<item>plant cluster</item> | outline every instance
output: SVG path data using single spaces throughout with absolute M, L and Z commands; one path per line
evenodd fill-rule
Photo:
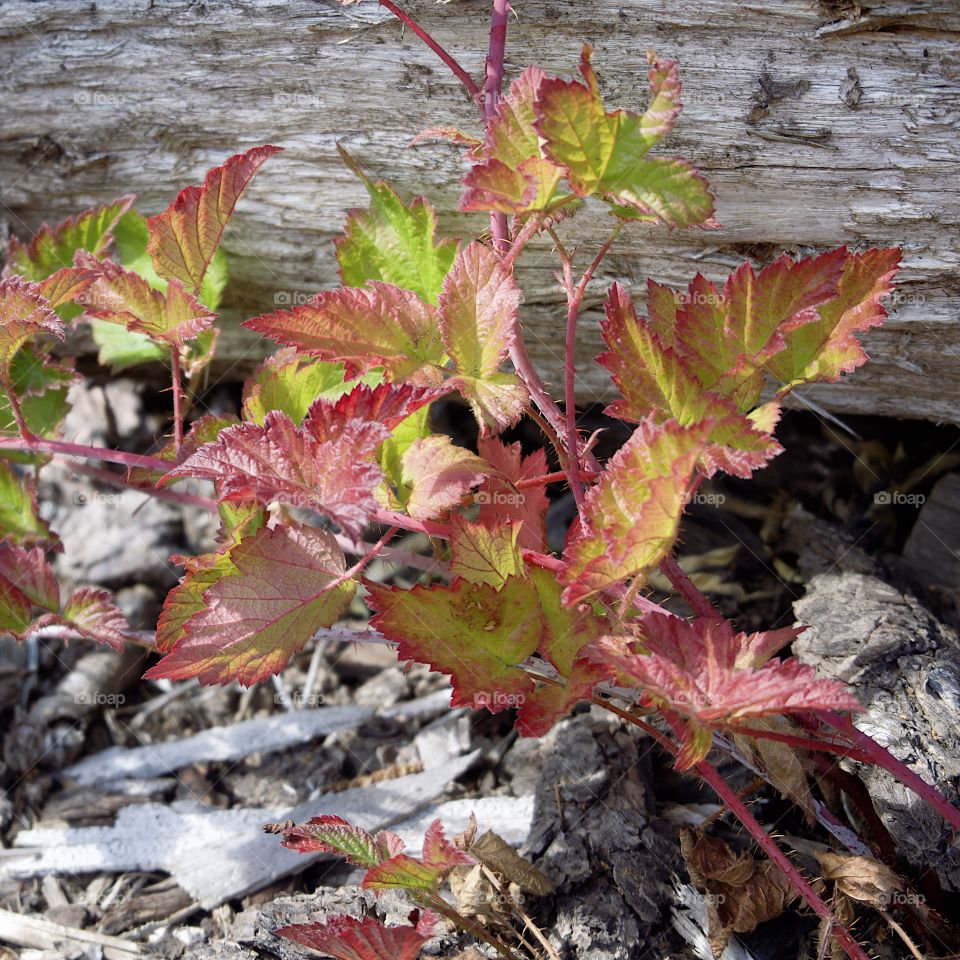
M 746 262 L 717 285 L 698 274 L 683 291 L 649 281 L 644 315 L 619 283 L 606 292 L 601 363 L 621 394 L 608 412 L 636 425 L 630 440 L 603 465 L 577 427 L 573 361 L 578 319 L 587 287 L 623 227 L 714 228 L 714 200 L 705 178 L 686 160 L 659 153 L 681 110 L 678 64 L 649 54 L 650 102 L 644 112 L 607 108 L 586 46 L 573 81 L 528 68 L 501 94 L 507 4 L 495 0 L 486 79 L 481 87 L 401 10 L 382 0 L 445 59 L 483 109 L 484 133 L 429 130 L 462 146 L 468 166 L 460 208 L 490 213 L 490 236 L 465 243 L 438 236 L 434 210 L 423 197 L 406 203 L 385 181 L 369 179 L 344 151 L 370 196 L 368 207 L 351 211 L 335 248 L 342 284 L 299 305 L 250 319 L 244 325 L 281 345 L 245 385 L 241 416 L 188 416 L 197 377 L 216 349 L 216 309 L 227 278 L 220 238 L 253 175 L 281 148 L 261 145 L 229 158 L 155 217 L 141 218 L 128 196 L 41 231 L 27 244 L 11 239 L 0 295 L 0 519 L 0 629 L 21 639 L 48 626 L 120 647 L 126 624 L 106 592 L 84 587 L 62 602 L 44 552 L 58 542 L 37 512 L 35 475 L 52 456 L 96 460 L 125 467 L 99 476 L 216 509 L 221 522 L 218 546 L 205 556 L 179 558 L 186 572 L 163 604 L 150 678 L 250 685 L 279 672 L 319 629 L 333 625 L 362 588 L 376 629 L 407 659 L 451 676 L 454 705 L 515 710 L 520 734 L 539 737 L 581 702 L 598 704 L 645 731 L 710 785 L 768 859 L 741 872 L 772 904 L 767 912 L 712 916 L 717 939 L 774 915 L 798 896 L 824 921 L 824 937 L 860 960 L 866 956 L 850 931 L 707 760 L 712 747 L 734 753 L 808 813 L 819 816 L 803 762 L 820 753 L 881 765 L 926 799 L 953 827 L 960 828 L 960 811 L 849 722 L 859 704 L 847 689 L 791 657 L 779 657 L 800 632 L 793 628 L 746 634 L 722 617 L 684 574 L 672 554 L 682 513 L 702 480 L 721 472 L 747 478 L 782 451 L 774 435 L 784 397 L 799 384 L 837 380 L 867 360 L 856 334 L 882 322 L 900 251 L 840 249 L 797 261 L 785 255 L 759 271 Z M 160 357 L 171 365 L 172 436 L 151 456 L 81 446 L 58 439 L 74 372 L 53 360 L 48 347 L 79 322 L 91 324 L 102 362 L 116 369 Z M 424 907 L 444 914 L 439 880 L 477 858 L 430 828 L 421 858 L 409 858 L 391 833 L 373 837 L 335 818 L 323 817 L 283 834 L 294 849 L 335 851 L 367 869 L 365 887 L 411 887 Z M 524 347 L 515 264 L 531 239 L 551 238 L 567 303 L 563 409 L 537 375 Z M 434 921 L 424 913 L 416 924 L 391 931 L 373 919 L 282 932 L 335 957 L 415 957 Z M 449 575 L 400 590 L 364 580 L 364 567 L 402 530 L 429 534 Z M 579 276 L 562 231 L 589 198 L 607 206 L 611 233 Z M 431 430 L 429 404 L 448 394 L 460 395 L 475 415 L 480 437 L 476 453 Z M 546 486 L 568 483 L 579 514 L 559 555 L 546 551 Z M 527 455 L 500 435 L 527 415 L 540 425 L 563 469 L 549 474 L 544 452 Z M 659 567 L 694 611 L 692 620 L 677 616 L 644 596 L 645 577 Z M 688 843 L 691 872 L 707 889 L 717 876 L 704 866 L 706 835 Z M 182 480 L 209 481 L 216 501 L 176 489 Z

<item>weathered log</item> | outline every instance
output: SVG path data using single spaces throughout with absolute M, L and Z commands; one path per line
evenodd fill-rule
M 891 321 L 865 338 L 874 362 L 848 382 L 815 388 L 807 396 L 833 410 L 960 421 L 960 327 L 956 228 L 960 215 L 960 143 L 956 136 L 960 87 L 959 13 L 952 0 L 905 4 L 896 0 L 778 0 L 745 6 L 732 0 L 706 0 L 694 5 L 643 0 L 515 0 L 508 45 L 508 76 L 530 61 L 566 75 L 574 69 L 582 40 L 592 41 L 608 101 L 637 109 L 645 103 L 645 48 L 681 60 L 686 108 L 667 148 L 699 164 L 715 187 L 722 230 L 674 233 L 631 227 L 591 288 L 580 352 L 579 398 L 610 398 L 609 376 L 589 361 L 598 349 L 595 309 L 610 279 L 622 279 L 639 290 L 647 276 L 679 286 L 698 269 L 716 280 L 746 256 L 765 263 L 782 249 L 804 254 L 839 244 L 903 246 L 906 262 Z M 155 213 L 183 186 L 238 149 L 269 140 L 288 149 L 266 167 L 244 200 L 226 240 L 233 278 L 223 316 L 227 328 L 216 377 L 245 373 L 267 345 L 236 326 L 239 320 L 337 283 L 331 242 L 348 207 L 363 201 L 362 187 L 336 157 L 335 143 L 342 140 L 372 173 L 389 178 L 406 196 L 426 191 L 439 207 L 443 228 L 456 234 L 483 227 L 483 218 L 457 214 L 461 152 L 443 144 L 406 149 L 414 133 L 440 123 L 478 129 L 479 117 L 457 82 L 414 37 L 374 4 L 342 7 L 334 0 L 167 0 L 114 0 L 108 5 L 57 0 L 7 0 L 0 28 L 4 96 L 0 151 L 0 212 L 17 235 L 118 194 L 136 190 L 142 210 Z M 559 383 L 561 301 L 547 247 L 540 243 L 526 260 L 524 326 L 536 361 L 549 381 Z M 486 43 L 486 5 L 411 0 L 408 7 L 476 75 L 480 75 Z M 607 215 L 588 210 L 565 226 L 566 234 L 587 251 L 607 232 Z

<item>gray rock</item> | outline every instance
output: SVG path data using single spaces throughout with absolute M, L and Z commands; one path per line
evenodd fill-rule
M 144 583 L 161 588 L 168 588 L 178 581 L 179 571 L 170 561 L 170 555 L 182 551 L 182 527 L 179 509 L 174 505 L 132 490 L 102 489 L 84 481 L 69 484 L 65 477 L 61 491 L 61 504 L 51 518 L 53 526 L 63 541 L 64 551 L 56 557 L 55 568 L 58 575 L 71 582 L 93 583 L 108 587 Z

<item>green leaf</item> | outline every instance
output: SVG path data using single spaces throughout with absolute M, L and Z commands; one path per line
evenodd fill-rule
M 331 626 L 344 612 L 355 593 L 356 581 L 341 579 L 346 571 L 343 553 L 332 534 L 318 528 L 289 524 L 271 529 L 263 528 L 242 540 L 228 554 L 232 569 L 203 590 L 203 609 L 187 619 L 181 635 L 168 654 L 145 675 L 152 679 L 198 679 L 201 684 L 224 684 L 235 680 L 246 687 L 281 671 L 295 653 L 302 649 L 318 629 Z
M 68 392 L 70 385 L 78 380 L 76 372 L 70 368 L 50 363 L 42 356 L 29 347 L 23 347 L 15 356 L 11 365 L 10 374 L 14 390 L 19 399 L 22 412 L 29 428 L 36 436 L 47 437 L 56 435 L 69 409 Z M 0 433 L 16 432 L 16 424 L 6 393 L 0 389 Z M 5 450 L 0 456 L 18 462 L 36 462 L 37 456 L 29 453 L 19 454 Z
M 40 518 L 37 508 L 35 483 L 27 477 L 20 477 L 0 459 L 0 537 L 5 541 L 19 544 L 30 545 L 41 543 L 50 544 L 56 540 L 47 523 Z
M 469 521 L 460 514 L 455 514 L 450 521 L 451 572 L 473 583 L 484 583 L 498 589 L 504 585 L 509 578 L 523 575 L 524 566 L 518 541 L 521 525 L 518 521 L 507 520 L 493 527 Z
M 547 157 L 565 169 L 571 186 L 580 197 L 599 193 L 613 205 L 616 215 L 661 222 L 671 227 L 708 224 L 715 209 L 706 180 L 686 160 L 644 157 L 646 153 L 667 134 L 680 110 L 679 97 L 680 86 L 674 61 L 659 61 L 649 53 L 652 101 L 646 113 L 638 114 L 623 110 L 607 112 L 600 97 L 596 77 L 590 62 L 591 48 L 584 45 L 580 68 L 584 83 L 549 78 L 541 81 L 536 100 L 537 127 Z
M 568 606 L 624 580 L 642 577 L 660 562 L 673 545 L 695 466 L 705 446 L 711 426 L 710 421 L 684 428 L 672 420 L 659 426 L 651 419 L 640 424 L 630 439 L 610 461 L 599 483 L 588 491 L 583 525 L 566 550 L 567 564 L 559 576 L 565 588 L 563 598 Z
M 445 280 L 440 300 L 440 326 L 447 353 L 453 362 L 455 376 L 448 382 L 461 392 L 473 408 L 483 436 L 505 429 L 518 421 L 526 406 L 527 393 L 515 375 L 499 371 L 519 333 L 518 312 L 522 294 L 512 275 L 502 268 L 498 257 L 487 247 L 475 241 L 460 253 Z
M 355 387 L 358 380 L 344 380 L 344 366 L 342 362 L 313 361 L 298 356 L 293 348 L 285 348 L 263 362 L 244 385 L 243 418 L 262 424 L 269 410 L 278 410 L 286 414 L 298 425 L 302 423 L 311 404 L 318 399 L 335 400 Z M 362 382 L 372 387 L 378 385 L 382 378 L 378 373 L 372 372 L 362 377 Z
M 338 149 L 345 162 L 363 182 L 372 201 L 366 211 L 354 209 L 349 212 L 344 236 L 336 241 L 336 254 L 343 283 L 348 286 L 364 286 L 370 281 L 380 281 L 414 292 L 427 302 L 434 304 L 457 251 L 456 241 L 447 239 L 436 242 L 436 218 L 433 208 L 420 196 L 407 206 L 385 181 L 372 182 L 339 144 Z
M 408 591 L 367 582 L 370 604 L 377 613 L 370 623 L 398 645 L 398 656 L 425 664 L 452 677 L 454 688 L 451 704 L 487 708 L 494 712 L 519 704 L 532 688 L 532 680 L 519 666 L 538 649 L 542 632 L 539 599 L 531 582 L 524 578 L 510 578 L 499 590 L 487 584 L 475 584 L 459 578 L 449 586 L 416 587 Z
M 386 483 L 396 493 L 397 507 L 403 510 L 410 497 L 411 487 L 403 478 L 403 458 L 414 442 L 431 436 L 431 432 L 429 405 L 414 412 L 392 430 L 391 436 L 384 440 L 379 452 L 379 461 Z
M 91 322 L 91 332 L 98 349 L 98 363 L 110 367 L 117 372 L 145 363 L 166 361 L 170 352 L 144 334 L 131 331 L 110 321 L 93 318 Z
M 719 469 L 746 479 L 783 449 L 769 434 L 762 431 L 728 399 L 712 392 L 696 379 L 679 353 L 662 342 L 651 324 L 640 321 L 625 290 L 616 282 L 610 289 L 601 326 L 604 339 L 610 350 L 597 358 L 597 362 L 608 369 L 623 397 L 605 410 L 609 415 L 638 422 L 653 413 L 658 421 L 673 419 L 685 427 L 711 419 L 710 444 L 703 452 L 700 465 L 709 477 Z

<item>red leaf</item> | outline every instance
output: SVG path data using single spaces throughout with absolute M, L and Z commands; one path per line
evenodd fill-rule
M 526 401 L 525 391 L 513 375 L 498 372 L 518 334 L 518 310 L 522 295 L 512 275 L 502 268 L 498 257 L 484 245 L 475 242 L 459 253 L 445 279 L 439 301 L 443 341 L 457 375 L 452 382 L 472 405 L 484 436 L 493 429 L 503 429 L 518 421 Z
M 314 923 L 290 925 L 274 930 L 277 935 L 286 938 L 338 960 L 416 960 L 427 937 L 421 935 L 416 928 L 405 925 L 389 927 L 369 915 L 362 920 L 345 917 L 337 917 L 326 923 Z
M 164 293 L 155 289 L 139 274 L 126 270 L 110 260 L 101 261 L 90 255 L 79 251 L 76 264 L 97 277 L 82 299 L 88 316 L 125 326 L 129 330 L 144 334 L 152 339 L 166 343 L 179 350 L 183 348 L 186 340 L 194 339 L 214 322 L 215 316 L 184 288 L 179 280 L 171 278 Z
M 343 613 L 355 593 L 355 581 L 343 579 L 345 568 L 343 553 L 330 533 L 317 528 L 289 524 L 272 529 L 262 528 L 230 550 L 229 559 L 232 568 L 203 591 L 204 608 L 186 622 L 183 634 L 170 652 L 144 676 L 151 679 L 199 679 L 201 684 L 223 684 L 236 680 L 246 687 L 282 670 L 293 654 L 302 649 L 319 628 L 331 626 Z
M 245 321 L 243 326 L 269 337 L 281 344 L 295 347 L 301 352 L 327 360 L 342 360 L 361 371 L 383 365 L 391 379 L 412 379 L 419 382 L 438 383 L 440 375 L 438 364 L 442 361 L 443 350 L 437 309 L 421 300 L 415 293 L 377 280 L 362 288 L 345 287 L 318 294 L 305 304 Z
M 545 475 L 547 470 L 546 452 L 540 449 L 523 458 L 521 443 L 507 444 L 497 438 L 479 438 L 478 453 L 496 470 L 483 481 L 477 499 L 480 504 L 477 520 L 491 528 L 507 519 L 522 522 L 517 540 L 519 547 L 539 551 L 544 549 L 546 541 L 545 517 L 549 501 L 543 486 L 527 487 L 519 491 L 516 486 L 524 481 Z
M 403 850 L 404 843 L 397 835 L 387 831 L 381 831 L 375 836 L 336 815 L 325 815 L 311 819 L 305 824 L 283 831 L 283 846 L 301 853 L 319 852 L 337 855 L 354 865 L 369 868 L 397 855 Z
M 526 696 L 519 708 L 516 725 L 518 733 L 523 737 L 542 737 L 578 703 L 593 697 L 595 687 L 606 678 L 608 672 L 595 663 L 577 661 L 562 685 L 549 684 L 540 686 Z
M 489 471 L 489 466 L 481 459 L 464 448 L 454 445 L 449 437 L 441 435 L 415 438 L 401 456 L 402 478 L 409 491 L 406 500 L 406 509 L 411 517 L 418 520 L 428 520 L 438 517 L 460 503 L 464 495 L 481 481 Z
M 39 547 L 29 548 L 2 543 L 0 547 L 0 581 L 4 580 L 13 585 L 29 600 L 31 605 L 52 612 L 58 612 L 60 604 L 60 590 L 51 568 L 46 560 L 44 550 Z
M 476 861 L 472 856 L 455 846 L 445 837 L 442 823 L 440 819 L 435 819 L 429 826 L 425 834 L 421 859 L 429 865 L 445 871 L 459 865 L 473 865 Z
M 444 395 L 444 390 L 407 384 L 382 384 L 374 388 L 361 384 L 342 396 L 329 411 L 330 417 L 348 419 L 355 418 L 382 423 L 388 430 L 392 430 L 413 413 Z
M 96 280 L 96 273 L 80 267 L 66 267 L 57 271 L 37 284 L 39 295 L 49 301 L 51 307 L 55 309 L 80 299 Z
M 0 367 L 8 367 L 17 351 L 32 337 L 38 335 L 51 335 L 62 341 L 65 336 L 63 323 L 52 310 L 49 302 L 41 294 L 39 285 L 31 283 L 20 277 L 12 277 L 0 282 Z
M 715 725 L 736 724 L 742 720 L 769 715 L 821 709 L 842 710 L 862 709 L 844 685 L 832 680 L 818 679 L 815 670 L 793 658 L 783 661 L 767 659 L 778 649 L 790 642 L 799 631 L 791 629 L 751 635 L 736 633 L 729 621 L 703 618 L 692 621 L 653 612 L 635 623 L 631 636 L 606 636 L 587 647 L 586 656 L 609 670 L 616 683 L 639 686 L 658 703 L 684 716 L 691 726 L 684 760 L 686 767 L 703 758 L 709 748 L 709 737 L 698 734 L 698 730 Z
M 120 652 L 124 649 L 125 637 L 130 628 L 125 618 L 108 591 L 91 587 L 85 587 L 75 590 L 69 597 L 62 613 L 43 616 L 34 623 L 37 629 L 53 624 L 62 625 L 75 632 L 83 638 L 106 644 Z
M 190 186 L 182 190 L 174 202 L 162 213 L 148 219 L 150 237 L 148 248 L 156 270 L 160 276 L 181 281 L 189 290 L 198 291 L 227 224 L 240 198 L 255 174 L 268 158 L 281 151 L 280 147 L 264 145 L 230 157 L 224 164 L 209 170 L 202 186 Z
M 787 331 L 784 335 L 785 349 L 769 361 L 766 369 L 783 384 L 782 393 L 798 383 L 817 380 L 834 381 L 863 364 L 868 358 L 854 334 L 881 324 L 887 315 L 879 301 L 893 292 L 892 280 L 899 267 L 901 252 L 898 248 L 868 250 L 861 254 L 847 254 L 836 298 L 819 306 L 817 321 Z
M 247 423 L 224 430 L 213 443 L 206 444 L 165 477 L 163 483 L 186 475 L 218 482 L 220 499 L 258 502 L 263 505 L 276 501 L 313 509 L 330 517 L 349 534 L 358 536 L 379 507 L 372 493 L 383 477 L 375 458 L 376 449 L 389 435 L 389 430 L 382 424 L 351 415 L 354 410 L 362 410 L 364 404 L 389 410 L 392 418 L 407 406 L 426 401 L 426 393 L 404 390 L 398 400 L 384 395 L 397 388 L 378 388 L 373 392 L 362 386 L 363 393 L 353 401 L 347 396 L 336 402 L 316 401 L 310 409 L 301 429 L 286 414 L 270 411 L 263 424 Z

